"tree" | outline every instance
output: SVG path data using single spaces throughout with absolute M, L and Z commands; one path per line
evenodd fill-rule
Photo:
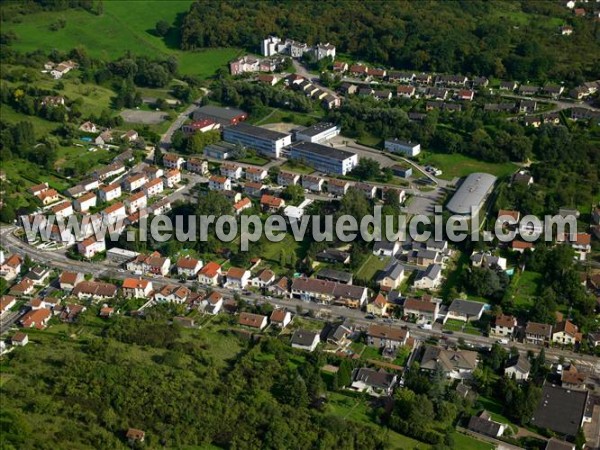
M 337 374 L 337 381 L 339 387 L 345 387 L 350 385 L 352 381 L 352 366 L 349 360 L 343 359 L 339 367 Z
M 156 24 L 155 29 L 156 33 L 160 36 L 162 37 L 166 36 L 170 29 L 170 26 L 168 22 L 164 20 L 159 20 Z
M 352 174 L 363 180 L 372 180 L 379 176 L 380 172 L 380 166 L 379 162 L 374 160 L 370 158 L 361 158 L 357 166 L 352 170 Z
M 304 190 L 301 185 L 288 185 L 282 192 L 281 196 L 289 203 L 294 205 L 298 205 L 305 199 Z

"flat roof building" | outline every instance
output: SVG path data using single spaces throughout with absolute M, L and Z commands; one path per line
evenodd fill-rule
M 290 154 L 290 158 L 299 160 L 321 172 L 345 175 L 349 172 L 353 170 L 358 163 L 358 157 L 355 153 L 319 144 L 308 142 L 301 142 L 291 147 Z
M 488 196 L 492 191 L 497 178 L 491 174 L 483 173 L 473 173 L 468 175 L 445 207 L 452 213 L 462 215 L 470 215 L 472 208 L 475 215 L 479 212 Z
M 279 158 L 283 148 L 291 144 L 291 134 L 278 132 L 255 126 L 250 125 L 243 123 L 234 126 L 225 128 L 223 132 L 223 139 L 227 142 L 233 144 L 239 144 L 245 147 L 251 148 L 266 156 L 274 158 Z
M 206 105 L 197 109 L 193 114 L 193 120 L 198 121 L 208 119 L 220 124 L 222 127 L 239 124 L 238 123 L 247 119 L 247 113 L 238 109 L 227 107 L 222 107 L 214 105 Z
M 234 153 L 237 150 L 235 145 L 225 142 L 222 141 L 209 145 L 204 148 L 203 153 L 204 157 L 216 159 L 223 160 L 229 159 Z
M 384 149 L 394 153 L 400 153 L 405 155 L 411 157 L 417 156 L 421 151 L 420 144 L 402 140 L 397 138 L 390 139 L 386 139 L 384 143 Z
M 321 122 L 307 128 L 296 133 L 296 140 L 301 141 L 315 143 L 320 143 L 328 140 L 340 134 L 341 127 L 329 122 Z

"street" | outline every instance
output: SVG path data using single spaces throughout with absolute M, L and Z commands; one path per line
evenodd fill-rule
M 106 262 L 102 263 L 71 260 L 62 252 L 47 252 L 33 248 L 22 241 L 13 234 L 16 226 L 0 228 L 0 240 L 4 248 L 10 252 L 17 252 L 23 255 L 29 255 L 31 259 L 59 270 L 79 271 L 91 274 L 96 278 L 107 277 L 120 280 L 136 276 L 132 273 L 118 269 Z M 338 317 L 351 320 L 358 326 L 366 327 L 373 322 L 385 324 L 390 323 L 389 319 L 365 319 L 365 312 L 340 306 L 328 305 L 292 299 L 267 298 L 258 294 L 252 293 L 243 297 L 249 302 L 267 302 L 279 306 L 284 306 L 294 312 L 299 305 L 304 311 L 313 311 L 317 316 L 325 310 L 334 318 Z M 490 346 L 498 340 L 491 337 L 480 336 L 459 332 L 455 332 L 450 335 L 445 334 L 440 330 L 427 330 L 421 329 L 415 324 L 397 320 L 393 320 L 394 325 L 407 327 L 412 335 L 422 341 L 432 337 L 454 342 L 461 338 L 468 344 L 474 347 Z M 592 368 L 595 372 L 600 372 L 600 360 L 594 356 L 576 353 L 553 347 L 546 349 L 546 356 L 554 361 L 558 360 L 561 356 L 578 364 Z M 540 347 L 514 341 L 505 347 L 516 347 L 520 352 L 525 354 L 529 351 L 539 353 Z M 155 289 L 165 285 L 178 283 L 178 280 L 155 275 L 151 279 Z M 233 292 L 229 289 L 217 287 L 213 289 L 227 296 L 232 296 Z M 189 280 L 184 284 L 191 288 L 195 282 Z

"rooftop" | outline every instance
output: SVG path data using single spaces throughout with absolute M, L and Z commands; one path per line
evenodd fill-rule
M 224 133 L 228 133 L 233 131 L 257 138 L 262 139 L 273 140 L 277 140 L 282 139 L 290 135 L 288 134 L 266 129 L 256 126 L 251 125 L 244 123 L 240 123 L 227 129 Z
M 324 157 L 341 161 L 352 157 L 356 155 L 355 153 L 348 151 L 337 149 L 332 147 L 314 143 L 306 142 L 300 142 L 302 143 L 295 144 L 292 148 L 300 151 L 318 154 Z
M 449 211 L 458 214 L 469 214 L 471 211 L 471 207 L 477 208 L 481 206 L 486 197 L 493 187 L 497 179 L 495 176 L 485 173 L 473 173 L 467 176 L 446 206 Z

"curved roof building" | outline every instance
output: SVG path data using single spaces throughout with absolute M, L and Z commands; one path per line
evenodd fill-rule
M 487 197 L 492 191 L 497 178 L 491 174 L 483 173 L 473 173 L 468 175 L 445 207 L 452 213 L 462 215 L 469 215 L 472 208 L 475 214 L 479 212 Z

